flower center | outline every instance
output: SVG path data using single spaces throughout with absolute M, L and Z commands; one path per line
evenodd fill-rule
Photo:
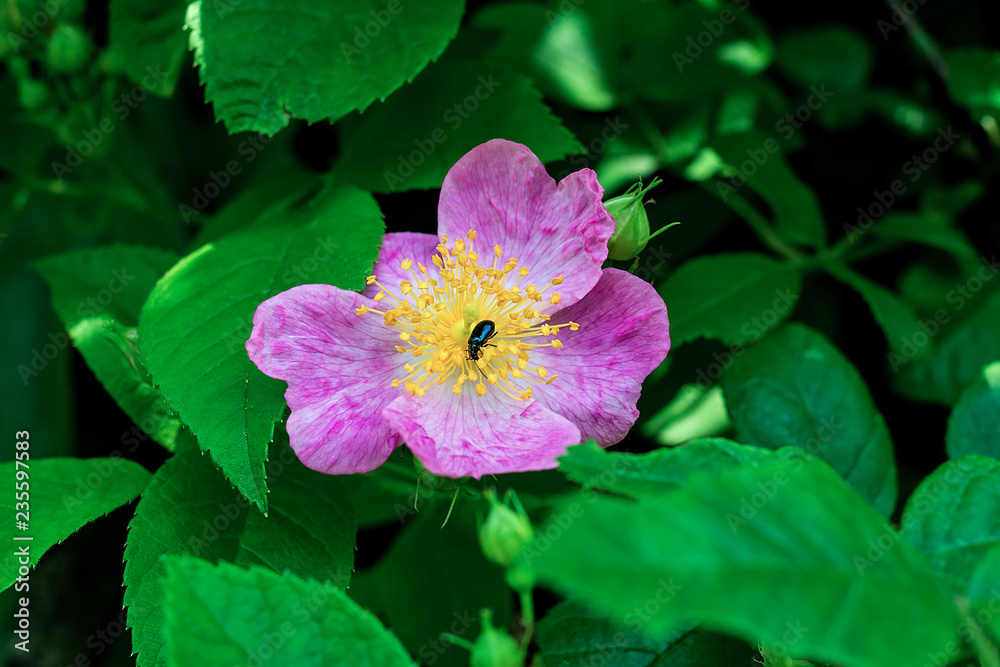
M 399 354 L 413 356 L 404 366 L 406 377 L 392 380 L 392 387 L 401 386 L 415 396 L 422 396 L 428 386 L 453 381 L 453 394 L 460 394 L 465 382 L 474 382 L 477 395 L 486 396 L 487 384 L 495 386 L 511 397 L 526 400 L 532 397 L 531 381 L 536 378 L 547 385 L 557 379 L 543 367 L 530 365 L 530 352 L 537 347 L 563 348 L 563 343 L 556 337 L 562 328 L 579 329 L 579 324 L 572 322 L 555 326 L 546 323 L 550 318 L 536 310 L 540 303 L 559 304 L 559 293 L 545 294 L 546 290 L 563 282 L 563 276 L 557 276 L 541 289 L 532 283 L 520 284 L 531 272 L 513 257 L 498 267 L 503 251 L 500 245 L 494 246 L 492 267 L 479 266 L 480 257 L 473 249 L 476 233 L 470 230 L 464 239 L 457 239 L 449 250 L 446 236 L 442 236 L 430 269 L 409 259 L 403 260 L 400 267 L 414 279 L 399 281 L 399 297 L 380 283 L 373 274 L 366 281 L 381 288 L 374 300 L 392 307 L 382 310 L 361 306 L 355 314 L 380 313 L 386 325 L 398 329 L 402 344 L 395 347 Z M 540 338 L 546 342 L 528 342 Z

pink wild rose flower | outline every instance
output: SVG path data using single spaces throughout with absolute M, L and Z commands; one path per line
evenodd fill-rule
M 670 347 L 666 306 L 650 284 L 621 270 L 601 268 L 615 223 L 602 204 L 603 190 L 591 169 L 581 169 L 556 184 L 528 147 L 497 138 L 473 149 L 456 163 L 446 177 L 440 193 L 438 236 L 419 233 L 387 233 L 364 295 L 324 284 L 300 285 L 264 301 L 256 310 L 246 351 L 263 373 L 289 383 L 285 396 L 292 411 L 287 426 L 292 448 L 307 467 L 330 474 L 364 473 L 379 467 L 402 441 L 431 473 L 452 478 L 555 468 L 567 447 L 591 439 L 604 446 L 619 442 L 635 422 L 642 380 L 663 361 Z M 470 348 L 471 335 L 490 331 L 484 320 L 494 323 L 495 335 Z

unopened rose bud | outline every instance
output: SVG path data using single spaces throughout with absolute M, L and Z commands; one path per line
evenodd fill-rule
M 609 259 L 621 261 L 633 259 L 645 248 L 649 240 L 672 225 L 666 226 L 651 236 L 649 222 L 644 206 L 643 196 L 662 181 L 655 177 L 648 186 L 643 187 L 641 181 L 633 185 L 622 195 L 604 202 L 605 208 L 615 221 L 615 230 L 608 242 Z
M 491 561 L 506 568 L 523 547 L 531 543 L 533 539 L 533 527 L 527 516 L 522 511 L 515 511 L 497 499 L 495 493 L 489 492 L 485 494 L 491 505 L 490 512 L 479 530 L 479 539 L 483 553 Z
M 492 612 L 488 609 L 482 609 L 481 614 L 481 633 L 475 642 L 471 651 L 470 662 L 470 667 L 522 667 L 524 663 L 524 658 L 516 641 L 507 633 L 492 627 Z

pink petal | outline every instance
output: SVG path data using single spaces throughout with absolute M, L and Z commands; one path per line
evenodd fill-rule
M 294 287 L 263 302 L 254 313 L 252 334 L 245 345 L 250 358 L 265 374 L 288 382 L 286 400 L 292 411 L 287 426 L 291 446 L 303 463 L 312 469 L 331 474 L 347 474 L 371 471 L 384 463 L 398 443 L 398 435 L 382 417 L 382 410 L 403 391 L 390 385 L 392 379 L 402 377 L 404 359 L 393 347 L 399 343 L 396 330 L 384 325 L 379 314 L 356 315 L 355 309 L 362 305 L 373 307 L 375 302 L 359 294 L 327 285 L 313 284 Z
M 537 157 L 524 145 L 495 138 L 471 150 L 452 167 L 443 183 L 439 204 L 439 234 L 448 234 L 449 240 L 463 238 L 471 228 L 477 232 L 475 244 L 482 265 L 491 263 L 493 246 L 500 245 L 504 254 L 498 265 L 513 257 L 532 271 L 521 284 L 533 283 L 540 289 L 556 276 L 564 276 L 565 282 L 555 290 L 562 296 L 561 307 L 569 306 L 583 297 L 600 279 L 602 262 L 607 258 L 607 241 L 614 229 L 614 222 L 601 203 L 603 191 L 592 169 L 581 169 L 556 184 Z M 556 306 L 544 306 L 539 309 L 544 313 L 555 312 Z
M 385 234 L 378 258 L 373 271 L 379 282 L 394 294 L 400 296 L 399 285 L 401 280 L 414 281 L 413 275 L 401 269 L 401 262 L 407 258 L 412 260 L 415 270 L 417 261 L 434 272 L 436 278 L 436 268 L 432 266 L 431 257 L 436 254 L 436 247 L 439 242 L 438 237 L 430 234 L 403 232 Z M 374 297 L 380 288 L 375 284 L 366 286 L 365 296 Z
M 579 331 L 563 329 L 558 336 L 565 346 L 561 349 L 544 347 L 531 350 L 531 363 L 541 365 L 559 377 L 550 385 L 534 384 L 534 396 L 550 409 L 578 426 L 584 439 L 594 439 L 600 445 L 607 446 L 621 441 L 640 415 L 636 407 L 643 379 L 664 360 L 670 348 L 668 315 L 663 300 L 648 283 L 621 270 L 605 269 L 601 279 L 592 291 L 578 303 L 555 314 L 549 324 L 572 321 L 581 324 Z
M 551 411 L 535 400 L 521 401 L 507 396 L 490 386 L 486 396 L 478 396 L 469 382 L 459 396 L 452 393 L 452 383 L 430 387 L 424 396 L 416 398 L 405 393 L 382 411 L 386 419 L 400 434 L 413 453 L 432 474 L 450 477 L 472 476 L 478 479 L 484 475 L 557 468 L 557 458 L 565 453 L 567 447 L 581 442 L 580 431 L 570 422 Z

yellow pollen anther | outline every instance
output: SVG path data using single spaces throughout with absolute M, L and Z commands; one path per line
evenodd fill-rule
M 459 395 L 466 380 L 475 384 L 476 395 L 483 397 L 490 393 L 489 384 L 511 398 L 527 401 L 533 397 L 533 389 L 525 383 L 530 378 L 549 384 L 559 376 L 540 366 L 531 367 L 531 351 L 538 347 L 564 348 L 563 342 L 550 338 L 566 326 L 575 331 L 581 327 L 577 322 L 549 326 L 550 316 L 538 312 L 536 303 L 559 304 L 560 294 L 545 295 L 548 285 L 540 289 L 537 283 L 518 285 L 522 278 L 531 272 L 528 266 L 519 267 L 517 258 L 509 258 L 501 268 L 496 263 L 503 254 L 501 246 L 495 245 L 493 266 L 479 266 L 480 257 L 472 248 L 478 234 L 470 229 L 464 239 L 458 238 L 449 249 L 447 236 L 443 235 L 428 268 L 406 257 L 399 265 L 413 280 L 399 280 L 399 291 L 388 289 L 373 275 L 366 279 L 366 284 L 378 286 L 375 302 L 391 302 L 386 309 L 374 309 L 363 305 L 354 309 L 357 316 L 372 312 L 382 315 L 385 324 L 395 328 L 402 344 L 393 346 L 406 360 L 403 377 L 391 380 L 391 386 L 421 398 L 433 386 L 451 384 L 452 394 Z M 491 335 L 470 346 L 471 331 L 485 321 L 491 322 Z M 562 284 L 563 277 L 559 276 L 550 280 L 553 285 Z

